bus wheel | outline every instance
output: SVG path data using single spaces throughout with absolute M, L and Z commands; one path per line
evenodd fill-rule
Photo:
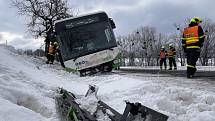
M 103 68 L 103 72 L 111 72 L 112 70 L 112 66 L 110 65 L 104 65 Z
M 92 68 L 88 71 L 90 71 L 90 75 L 92 75 L 96 73 L 97 73 L 96 68 Z
M 108 66 L 107 71 L 107 72 L 111 72 L 112 70 L 112 66 Z
M 86 76 L 86 70 L 80 70 L 80 77 Z

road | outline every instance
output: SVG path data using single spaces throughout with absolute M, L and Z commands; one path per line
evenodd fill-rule
M 186 78 L 186 70 L 165 70 L 161 71 L 158 69 L 146 69 L 140 68 L 142 69 L 124 68 L 120 68 L 122 69 L 113 72 L 113 73 L 121 75 L 128 77 L 134 78 L 138 79 L 143 80 L 147 79 L 155 83 L 159 83 L 160 84 L 168 87 L 170 86 L 174 86 L 186 88 L 194 89 L 198 90 L 207 91 L 214 93 L 215 93 L 215 71 L 208 71 L 200 70 L 196 72 L 195 77 L 190 79 Z
M 186 77 L 186 70 L 168 70 L 152 69 L 137 68 L 133 69 L 135 68 L 122 68 L 117 72 L 124 73 L 131 73 L 135 74 L 140 73 L 138 74 L 142 73 L 146 73 L 151 74 L 155 76 L 160 75 L 158 76 L 165 77 L 171 76 L 174 77 Z M 198 70 L 195 74 L 194 79 L 199 79 L 214 80 L 215 82 L 215 71 L 202 70 Z

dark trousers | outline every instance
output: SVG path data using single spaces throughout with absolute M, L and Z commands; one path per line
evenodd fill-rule
M 174 57 L 169 57 L 168 60 L 169 58 L 169 64 L 171 70 L 172 68 L 172 64 L 174 67 L 174 69 L 177 69 L 176 62 Z
M 162 70 L 163 63 L 166 70 L 167 67 L 166 60 L 166 58 L 161 58 L 160 61 L 160 67 Z
M 187 49 L 186 53 L 187 59 L 187 75 L 189 76 L 190 75 L 194 75 L 194 74 L 196 71 L 196 62 L 197 62 L 200 55 L 200 49 Z
M 45 63 L 50 64 L 48 63 L 53 64 L 55 57 L 55 56 L 51 54 L 47 54 L 47 62 Z

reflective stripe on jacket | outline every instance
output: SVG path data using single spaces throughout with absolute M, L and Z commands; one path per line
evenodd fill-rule
M 184 37 L 183 36 L 182 41 L 185 41 L 181 43 L 184 43 L 186 46 L 186 48 L 200 48 L 199 43 L 200 39 L 205 37 L 204 36 L 203 34 L 203 36 L 199 36 L 199 32 L 198 34 L 199 30 L 198 31 L 199 27 L 200 26 L 191 26 L 193 27 L 188 27 L 184 29 L 183 35 Z
M 170 48 L 168 51 L 168 57 L 175 57 L 176 53 L 176 52 L 175 48 Z

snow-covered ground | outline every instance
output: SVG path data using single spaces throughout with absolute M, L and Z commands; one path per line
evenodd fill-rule
M 90 83 L 91 84 L 99 86 L 98 97 L 106 103 L 121 113 L 122 113 L 125 107 L 124 101 L 128 100 L 132 102 L 139 102 L 146 106 L 170 116 L 168 121 L 215 121 L 215 86 L 214 81 L 198 79 L 188 79 L 181 77 L 164 77 L 159 75 L 143 74 L 109 74 L 84 77 L 80 77 L 77 75 L 63 71 L 61 67 L 57 65 L 47 65 L 40 59 L 32 58 L 14 54 L 6 49 L 2 46 L 0 46 L 0 121 L 59 121 L 56 111 L 54 98 L 57 87 L 62 87 L 69 91 L 73 92 L 75 94 L 83 97 L 78 101 L 88 103 L 84 97 Z

